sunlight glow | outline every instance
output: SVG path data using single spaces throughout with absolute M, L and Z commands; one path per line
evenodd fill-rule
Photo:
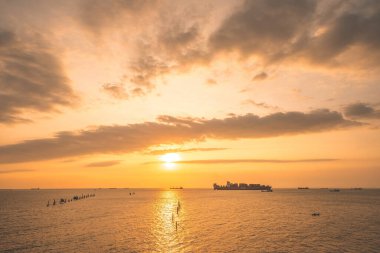
M 174 153 L 168 153 L 160 157 L 160 160 L 166 163 L 173 163 L 179 161 L 181 159 L 179 155 L 180 154 Z
M 175 169 L 176 165 L 175 163 L 181 159 L 181 157 L 176 153 L 168 153 L 160 157 L 160 160 L 164 162 L 164 165 L 166 169 L 171 170 Z

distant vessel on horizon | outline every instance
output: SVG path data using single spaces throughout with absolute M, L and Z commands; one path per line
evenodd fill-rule
M 228 180 L 226 185 L 219 185 L 215 183 L 214 182 L 213 189 L 216 190 L 259 190 L 267 192 L 271 192 L 272 191 L 272 187 L 268 185 L 255 184 L 237 183 L 232 183 L 229 181 Z
M 181 187 L 170 187 L 170 189 L 175 189 L 182 190 L 183 189 L 182 185 Z
M 308 187 L 298 187 L 298 190 L 308 190 L 310 188 Z
M 330 192 L 340 192 L 340 189 L 331 189 Z

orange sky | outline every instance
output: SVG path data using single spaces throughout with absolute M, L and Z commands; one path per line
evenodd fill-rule
M 380 187 L 380 91 L 379 84 L 380 40 L 379 31 L 380 4 L 369 1 L 215 1 L 124 1 L 120 0 L 40 1 L 0 1 L 0 188 L 121 187 L 211 187 L 214 182 L 223 183 L 227 180 L 267 184 L 277 187 Z M 175 159 L 169 162 L 161 157 L 172 152 Z

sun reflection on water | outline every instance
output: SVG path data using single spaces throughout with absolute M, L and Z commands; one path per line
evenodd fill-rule
M 162 250 L 167 252 L 169 248 L 169 252 L 176 252 L 181 249 L 184 245 L 183 234 L 183 226 L 181 218 L 181 213 L 183 212 L 178 192 L 174 191 L 162 191 L 160 194 L 159 200 L 156 204 L 155 211 L 155 224 L 153 232 L 157 240 L 156 244 L 158 250 Z

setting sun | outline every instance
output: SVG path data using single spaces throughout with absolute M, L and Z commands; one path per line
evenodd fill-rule
M 164 162 L 165 168 L 169 170 L 173 170 L 176 166 L 175 162 L 179 161 L 181 159 L 179 154 L 177 153 L 168 153 L 166 154 L 161 156 L 160 159 L 160 160 Z
M 168 153 L 166 154 L 161 156 L 160 159 L 161 160 L 166 163 L 172 163 L 176 162 L 180 160 L 180 157 L 178 153 Z

